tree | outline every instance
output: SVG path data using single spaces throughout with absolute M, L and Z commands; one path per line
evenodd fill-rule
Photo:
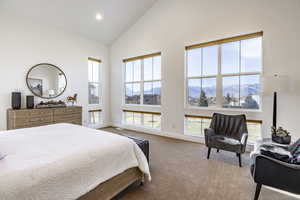
M 232 101 L 233 100 L 230 95 L 231 94 L 227 93 L 225 99 L 227 104 L 229 105 Z
M 256 100 L 254 99 L 253 98 L 251 94 L 249 94 L 246 98 L 244 103 L 242 105 L 243 108 L 252 109 L 259 109 L 259 106 Z
M 204 107 L 208 107 L 208 100 L 206 96 L 206 94 L 204 90 L 201 90 L 199 104 L 199 106 Z

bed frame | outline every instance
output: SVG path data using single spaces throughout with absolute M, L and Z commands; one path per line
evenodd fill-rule
M 96 188 L 79 198 L 78 200 L 109 200 L 111 199 L 120 193 L 128 187 L 138 181 L 143 181 L 144 175 L 137 167 L 136 167 L 127 170 L 121 174 L 118 175 L 97 186 Z

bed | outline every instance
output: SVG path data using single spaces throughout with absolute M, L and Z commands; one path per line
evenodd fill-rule
M 0 132 L 0 152 L 7 156 L 2 160 L 0 160 L 0 188 L 1 200 L 33 199 L 46 200 L 56 199 L 65 200 L 74 199 L 85 200 L 110 199 L 128 186 L 137 181 L 142 181 L 145 175 L 151 181 L 148 163 L 143 153 L 137 145 L 131 140 L 125 137 L 110 133 L 69 124 L 56 124 L 46 126 L 6 131 Z

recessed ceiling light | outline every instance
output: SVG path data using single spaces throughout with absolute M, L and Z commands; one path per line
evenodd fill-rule
M 101 14 L 99 13 L 97 14 L 96 15 L 96 20 L 101 21 L 103 18 Z

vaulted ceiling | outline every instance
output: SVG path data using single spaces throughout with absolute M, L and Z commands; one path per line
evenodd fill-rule
M 153 5 L 156 0 L 0 0 L 0 13 L 7 13 L 30 20 L 36 23 L 40 23 L 69 31 L 78 33 L 88 38 L 96 40 L 108 45 L 110 44 L 132 25 Z M 103 18 L 100 22 L 95 19 L 97 13 L 101 13 Z

